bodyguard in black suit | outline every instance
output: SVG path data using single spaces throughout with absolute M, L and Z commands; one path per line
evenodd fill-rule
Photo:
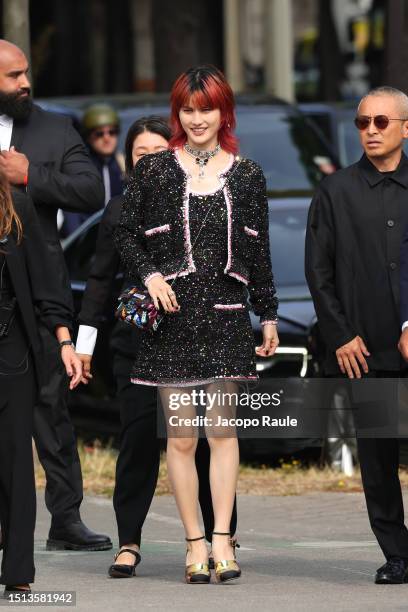
M 350 378 L 370 377 L 406 377 L 406 366 L 398 350 L 400 332 L 399 295 L 400 248 L 403 231 L 408 221 L 408 161 L 402 150 L 404 139 L 408 137 L 408 97 L 396 89 L 383 87 L 372 91 L 360 101 L 355 122 L 359 131 L 364 154 L 359 162 L 324 179 L 317 190 L 310 208 L 306 240 L 306 274 L 316 310 L 321 333 L 326 345 L 325 374 L 330 375 L 346 375 Z M 408 532 L 404 522 L 404 512 L 398 472 L 399 460 L 399 445 L 397 439 L 358 438 L 358 448 L 363 484 L 371 526 L 387 561 L 377 572 L 376 583 L 401 583 L 406 580 L 408 565 Z
M 81 139 L 73 128 L 70 120 L 44 111 L 31 103 L 30 84 L 27 77 L 28 63 L 22 51 L 7 41 L 0 41 L 0 168 L 15 187 L 28 192 L 34 203 L 48 248 L 50 261 L 58 276 L 60 292 L 66 303 L 71 306 L 72 299 L 67 272 L 58 235 L 56 219 L 58 209 L 91 212 L 100 208 L 104 195 L 100 177 L 89 159 Z M 66 548 L 92 550 L 111 549 L 110 539 L 91 532 L 81 523 L 79 509 L 83 496 L 81 468 L 74 434 L 67 407 L 66 377 L 57 357 L 59 348 L 50 332 L 43 325 L 40 330 L 43 343 L 46 347 L 45 362 L 48 378 L 42 389 L 34 417 L 34 436 L 39 458 L 45 470 L 47 481 L 45 500 L 52 517 L 51 528 L 47 545 L 50 549 Z
M 59 349 L 58 360 L 69 373 L 75 374 L 71 382 L 71 389 L 80 382 L 82 366 L 71 346 L 69 330 L 72 325 L 72 312 L 58 288 L 58 281 L 50 262 L 33 204 L 27 196 L 19 192 L 11 199 L 7 182 L 0 172 L 0 515 L 3 551 L 0 582 L 6 585 L 6 594 L 12 591 L 27 590 L 34 579 L 34 561 L 33 557 L 35 516 L 36 508 L 32 446 L 33 410 L 36 394 L 47 378 L 42 355 L 42 348 L 34 306 L 40 319 L 54 336 L 64 343 Z M 8 225 L 7 218 L 13 220 Z

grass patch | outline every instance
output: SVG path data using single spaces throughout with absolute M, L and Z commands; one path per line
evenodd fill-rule
M 285 461 L 281 460 L 279 467 L 272 467 L 265 465 L 255 465 L 241 464 L 238 482 L 238 493 L 257 495 L 275 495 L 284 496 L 326 491 L 339 492 L 362 492 L 361 478 L 357 469 L 355 476 L 347 477 L 340 473 L 327 467 L 321 468 L 313 466 L 304 466 L 299 460 Z M 80 442 L 78 446 L 82 469 L 85 493 L 112 497 L 114 486 L 117 451 L 109 447 L 103 447 L 97 440 L 91 447 Z M 171 494 L 171 489 L 167 474 L 165 453 L 161 459 L 156 495 L 164 495 Z M 35 452 L 35 470 L 37 486 L 42 489 L 45 485 L 45 475 Z M 404 488 L 408 488 L 408 469 L 404 467 L 400 471 L 401 484 Z

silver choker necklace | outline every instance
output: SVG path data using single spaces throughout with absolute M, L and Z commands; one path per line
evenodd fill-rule
M 211 151 L 207 151 L 193 148 L 186 142 L 183 147 L 187 154 L 195 158 L 195 162 L 199 167 L 199 171 L 198 178 L 200 179 L 204 178 L 204 169 L 208 162 L 211 158 L 218 154 L 221 149 L 220 144 L 217 144 L 215 148 Z

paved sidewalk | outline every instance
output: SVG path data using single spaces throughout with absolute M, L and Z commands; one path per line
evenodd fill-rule
M 183 583 L 184 543 L 182 530 L 172 496 L 156 497 L 146 524 L 142 546 L 142 561 L 136 578 L 121 580 L 108 579 L 106 571 L 112 559 L 112 552 L 86 553 L 64 552 L 45 552 L 45 545 L 49 521 L 40 490 L 36 540 L 37 591 L 62 590 L 76 591 L 76 610 L 111 610 L 115 611 L 140 610 L 183 610 L 196 611 L 225 610 L 294 612 L 363 611 L 375 612 L 408 610 L 408 585 L 380 586 L 373 584 L 373 574 L 383 559 L 368 526 L 363 496 L 359 494 L 322 493 L 293 497 L 240 496 L 238 501 L 240 549 L 237 554 L 244 574 L 239 582 L 226 585 L 187 585 Z M 83 503 L 83 518 L 91 528 L 110 534 L 118 545 L 111 500 L 89 497 Z M 58 610 L 68 609 L 58 606 Z

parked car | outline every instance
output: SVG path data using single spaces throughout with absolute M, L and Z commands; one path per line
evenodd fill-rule
M 291 378 L 296 381 L 319 375 L 320 367 L 315 338 L 316 317 L 304 275 L 304 241 L 308 208 L 314 187 L 321 178 L 338 167 L 338 162 L 315 130 L 293 106 L 261 99 L 256 103 L 252 100 L 239 99 L 237 107 L 237 134 L 239 138 L 241 154 L 257 161 L 263 168 L 266 177 L 270 216 L 270 234 L 273 269 L 280 302 L 279 315 L 280 346 L 272 358 L 258 358 L 257 367 L 260 377 Z M 94 379 L 89 387 L 78 388 L 71 396 L 71 407 L 76 426 L 99 435 L 115 435 L 118 430 L 118 415 L 109 349 L 109 334 L 112 326 L 115 302 L 123 280 L 118 274 L 115 291 L 106 315 L 106 325 L 99 335 L 93 362 Z M 98 227 L 102 211 L 96 213 L 63 242 L 77 311 L 80 305 L 87 278 L 93 262 Z M 276 454 L 291 453 L 308 447 L 322 448 L 322 437 L 294 439 L 245 440 L 244 447 L 253 454 Z M 141 106 L 122 109 L 120 113 L 123 128 L 122 139 L 127 128 L 137 117 L 153 113 L 168 115 L 168 107 L 159 105 L 154 107 Z M 258 320 L 251 314 L 256 343 L 260 343 L 262 332 Z

